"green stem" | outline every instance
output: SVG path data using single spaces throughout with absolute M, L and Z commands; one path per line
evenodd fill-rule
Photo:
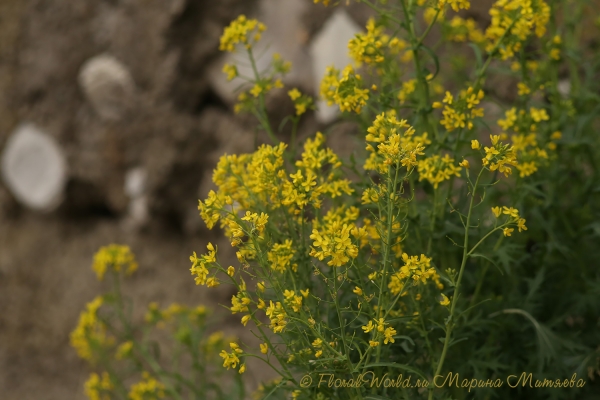
M 386 216 L 387 220 L 387 229 L 385 243 L 383 243 L 385 247 L 383 265 L 378 301 L 378 318 L 380 318 L 383 312 L 384 296 L 384 292 L 383 290 L 387 276 L 388 260 L 390 256 L 391 249 L 393 222 L 393 213 L 395 197 L 395 190 L 397 183 L 399 168 L 399 162 L 398 162 L 395 169 L 394 180 L 391 179 L 392 171 L 391 165 L 388 170 L 388 182 L 386 196 L 388 203 L 388 211 Z M 378 346 L 376 359 L 379 363 L 381 352 L 381 346 Z
M 479 173 L 473 189 L 468 212 L 465 228 L 465 234 L 463 246 L 463 255 L 459 274 L 453 294 L 452 299 L 452 303 L 450 311 L 450 315 L 448 319 L 445 338 L 441 356 L 440 356 L 434 377 L 440 374 L 448 350 L 452 332 L 455 324 L 454 318 L 457 301 L 457 296 L 459 293 L 460 287 L 466 264 L 470 252 L 468 252 L 469 236 L 470 223 L 471 221 L 473 206 L 477 188 L 481 175 L 485 169 L 483 167 Z M 429 393 L 429 400 L 433 400 L 433 387 Z
M 264 93 L 261 92 L 258 97 L 259 99 L 259 108 L 257 111 L 260 115 L 259 121 L 267 133 L 274 144 L 278 144 L 279 140 L 275 136 L 269 122 L 265 102 L 265 98 Z M 260 81 L 260 77 L 253 54 L 252 49 L 247 50 L 255 78 L 255 83 Z

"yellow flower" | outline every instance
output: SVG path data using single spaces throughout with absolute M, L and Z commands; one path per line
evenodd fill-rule
M 385 329 L 384 334 L 384 344 L 388 344 L 389 342 L 394 343 L 395 341 L 393 337 L 397 332 L 396 331 L 394 328 L 389 327 Z
M 268 350 L 268 346 L 267 343 L 261 343 L 260 345 L 260 349 L 261 353 L 266 354 L 267 354 Z
M 114 389 L 114 387 L 107 372 L 102 372 L 102 379 L 97 373 L 92 373 L 89 378 L 85 383 L 84 388 L 86 396 L 91 400 L 110 400 L 110 396 L 106 392 Z
M 503 231 L 504 236 L 511 236 L 511 235 L 514 230 L 513 228 L 504 228 Z
M 440 302 L 441 305 L 444 306 L 448 306 L 450 304 L 450 300 L 448 298 L 445 294 L 441 294 L 442 298 L 442 300 Z
M 518 82 L 517 86 L 518 88 L 518 94 L 519 96 L 523 96 L 531 93 L 531 91 L 528 86 L 524 83 L 522 82 Z
M 463 161 L 459 163 L 459 165 L 466 169 L 469 169 L 470 167 L 469 161 L 465 159 Z
M 250 91 L 250 92 L 254 97 L 258 97 L 263 91 L 263 87 L 259 84 L 258 83 L 253 86 L 253 87 Z
M 505 214 L 510 216 L 513 218 L 518 218 L 519 216 L 519 211 L 511 206 L 510 208 L 505 206 L 503 208 L 503 214 Z
M 131 353 L 133 348 L 133 342 L 131 341 L 127 341 L 123 343 L 122 343 L 117 350 L 115 357 L 115 358 L 119 360 L 123 359 L 127 357 L 132 354 Z
M 315 354 L 315 357 L 318 358 L 323 354 L 323 351 L 322 350 L 318 350 Z
M 532 119 L 536 122 L 546 121 L 550 119 L 545 109 L 537 109 L 531 106 L 530 111 L 530 112 Z
M 248 321 L 251 319 L 251 315 L 246 315 L 242 317 L 241 322 L 244 326 L 246 326 Z
M 70 334 L 70 345 L 75 348 L 79 356 L 84 359 L 91 361 L 95 359 L 97 349 L 105 348 L 110 346 L 114 342 L 114 338 L 108 335 L 105 324 L 98 318 L 98 309 L 103 305 L 103 300 L 102 296 L 98 296 L 86 305 L 86 310 L 82 311 L 79 317 L 79 321 L 77 326 Z
M 478 140 L 473 140 L 472 139 L 471 144 L 472 149 L 477 150 L 479 150 L 481 147 L 480 142 L 479 144 Z
M 246 364 L 245 363 L 241 365 L 239 369 L 239 374 L 243 374 L 245 372 L 246 368 Z
M 368 333 L 372 331 L 375 327 L 372 321 L 368 321 L 370 322 L 366 325 L 365 326 L 361 326 L 365 333 Z
M 262 282 L 257 283 L 257 290 L 260 292 L 264 292 L 265 290 L 265 286 L 264 281 Z
M 149 398 L 165 398 L 165 386 L 154 378 L 150 376 L 148 372 L 144 371 L 142 375 L 142 380 L 139 382 L 131 386 L 128 397 L 128 399 L 133 400 L 143 400 Z
M 227 274 L 231 277 L 233 277 L 235 273 L 235 268 L 233 266 L 229 266 L 227 270 Z
M 118 272 L 125 270 L 128 275 L 132 273 L 137 269 L 138 265 L 133 254 L 128 246 L 123 245 L 111 244 L 111 245 L 103 247 L 95 254 L 92 269 L 96 272 L 98 280 L 103 280 L 104 275 L 108 269 Z
M 225 64 L 222 70 L 223 73 L 227 74 L 227 80 L 230 81 L 237 77 L 238 75 L 238 71 L 236 66 L 234 65 L 229 64 Z
M 238 44 L 242 44 L 248 49 L 252 47 L 251 42 L 260 40 L 260 34 L 266 30 L 266 26 L 255 19 L 248 19 L 243 15 L 241 15 L 223 30 L 224 32 L 220 39 L 220 43 L 219 50 L 231 52 L 235 51 L 235 46 Z
M 438 185 L 444 181 L 450 179 L 452 175 L 456 176 L 460 176 L 460 169 L 454 164 L 454 160 L 447 153 L 443 158 L 436 154 L 433 156 L 419 160 L 418 165 L 419 181 L 423 180 L 427 180 L 433 185 L 434 189 L 437 189 Z
M 498 206 L 496 207 L 492 207 L 492 211 L 496 218 L 500 218 L 499 217 L 502 213 L 502 209 Z
M 294 101 L 300 97 L 301 97 L 301 95 L 300 91 L 296 88 L 292 89 L 293 90 L 288 91 L 288 94 L 292 101 Z
M 520 233 L 523 230 L 527 230 L 527 227 L 525 225 L 526 220 L 522 218 L 521 217 L 518 221 L 518 229 Z
M 354 293 L 360 296 L 360 295 L 364 294 L 363 293 L 362 289 L 356 286 L 354 290 L 353 289 L 353 293 Z
M 309 294 L 309 289 L 305 289 L 307 290 L 300 290 L 301 293 L 304 298 L 307 298 Z
M 379 344 L 379 342 L 377 341 L 369 340 L 369 343 L 370 347 L 377 347 Z
M 210 288 L 219 286 L 220 284 L 220 283 L 216 277 L 209 277 L 206 282 L 206 286 Z
M 295 255 L 295 251 L 293 250 L 292 245 L 293 244 L 291 239 L 286 239 L 283 243 L 279 244 L 279 243 L 274 244 L 271 250 L 267 254 L 267 258 L 270 263 L 273 270 L 278 271 L 282 273 L 291 265 L 291 261 Z

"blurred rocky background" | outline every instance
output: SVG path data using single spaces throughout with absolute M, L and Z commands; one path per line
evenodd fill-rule
M 89 369 L 69 346 L 68 336 L 85 304 L 106 288 L 91 271 L 92 256 L 101 246 L 116 242 L 132 246 L 141 267 L 124 288 L 142 310 L 149 302 L 217 305 L 230 303 L 231 294 L 227 288 L 208 290 L 196 287 L 189 271 L 189 255 L 194 251 L 202 252 L 209 240 L 219 245 L 222 257 L 234 258 L 230 245 L 205 228 L 197 213 L 197 201 L 210 191 L 212 168 L 223 153 L 249 152 L 264 141 L 253 118 L 232 113 L 236 82 L 228 83 L 220 68 L 232 56 L 218 52 L 219 38 L 224 27 L 241 13 L 261 19 L 268 27 L 259 50 L 266 62 L 275 51 L 294 64 L 292 72 L 286 79 L 286 89 L 272 92 L 267 102 L 274 127 L 295 110 L 285 91 L 293 86 L 314 96 L 325 67 L 332 64 L 339 68 L 349 63 L 346 44 L 372 14 L 370 10 L 357 4 L 326 8 L 307 0 L 0 0 L 0 400 L 81 399 Z M 323 108 L 317 113 L 309 112 L 300 126 L 300 138 L 327 128 L 330 147 L 346 156 L 353 150 L 354 125 L 336 122 L 336 110 Z M 224 318 L 220 328 L 251 343 L 253 338 L 236 316 Z M 475 2 L 466 15 L 487 26 L 490 0 Z M 248 368 L 250 390 L 269 374 L 263 368 Z M 506 85 L 492 84 L 500 97 L 510 97 L 511 93 L 500 93 Z
M 116 242 L 131 245 L 141 267 L 125 288 L 141 310 L 152 300 L 164 307 L 175 300 L 184 304 L 229 305 L 231 294 L 226 288 L 209 293 L 195 286 L 188 269 L 191 251 L 202 251 L 209 240 L 221 245 L 225 257 L 232 247 L 220 241 L 218 232 L 208 232 L 197 214 L 197 201 L 211 189 L 211 170 L 222 153 L 249 152 L 264 140 L 257 132 L 254 119 L 233 115 L 232 87 L 220 71 L 227 57 L 217 50 L 222 29 L 240 13 L 260 18 L 269 28 L 263 40 L 265 54 L 277 51 L 295 66 L 286 83 L 312 94 L 320 77 L 313 72 L 333 63 L 342 66 L 348 62 L 344 45 L 370 14 L 358 6 L 335 9 L 312 5 L 312 0 L 1 0 L 0 9 L 0 259 L 0 399 L 80 399 L 89 370 L 69 346 L 68 336 L 85 304 L 107 287 L 96 281 L 91 268 L 92 255 L 101 246 Z M 275 124 L 294 109 L 284 90 L 274 92 L 268 103 Z M 335 111 L 327 116 L 308 115 L 299 134 L 309 135 L 335 118 Z M 220 328 L 251 342 L 252 336 L 241 331 L 238 318 L 225 319 Z M 251 388 L 265 376 L 261 369 L 250 368 L 247 374 Z

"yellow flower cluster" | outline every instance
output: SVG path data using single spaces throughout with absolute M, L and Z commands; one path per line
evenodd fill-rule
M 549 55 L 551 59 L 556 61 L 560 60 L 561 56 L 560 54 L 561 50 L 561 46 L 562 40 L 560 36 L 559 35 L 555 35 L 550 43 L 550 48 Z
M 314 108 L 313 99 L 309 96 L 303 94 L 296 88 L 295 88 L 287 92 L 289 96 L 294 103 L 296 111 L 296 116 L 300 116 L 304 114 L 308 109 Z
M 490 10 L 491 19 L 491 23 L 486 32 L 486 36 L 489 41 L 486 50 L 491 51 L 496 48 L 500 40 L 502 40 L 502 44 L 499 48 L 501 59 L 505 60 L 514 56 L 515 52 L 520 50 L 523 42 L 534 32 L 540 38 L 546 33 L 546 26 L 550 18 L 550 7 L 544 0 L 497 0 Z
M 397 295 L 402 292 L 409 280 L 412 279 L 414 285 L 421 284 L 425 284 L 429 280 L 435 281 L 438 288 L 443 290 L 443 286 L 439 280 L 439 276 L 436 271 L 431 265 L 431 259 L 422 254 L 420 256 L 410 256 L 406 253 L 402 253 L 402 258 L 404 265 L 400 269 L 400 270 L 392 275 L 388 287 L 393 295 Z
M 103 298 L 99 296 L 86 305 L 86 310 L 81 313 L 79 319 L 78 324 L 74 330 L 70 333 L 70 345 L 75 348 L 79 356 L 84 359 L 92 361 L 96 358 L 92 349 L 109 347 L 113 345 L 115 339 L 107 334 L 105 324 L 99 320 L 97 314 L 99 309 L 103 303 Z
M 469 0 L 438 0 L 438 6 L 441 10 L 442 9 L 446 6 L 445 5 L 449 4 L 453 10 L 457 12 L 461 9 L 468 9 L 470 8 L 470 4 Z
M 484 113 L 484 109 L 476 107 L 484 97 L 484 93 L 481 89 L 476 93 L 472 86 L 466 90 L 462 90 L 456 100 L 450 92 L 446 92 L 443 102 L 445 105 L 439 102 L 433 102 L 433 108 L 438 108 L 445 107 L 442 113 L 444 118 L 440 122 L 446 129 L 449 132 L 459 128 L 465 128 L 472 129 L 474 117 L 483 117 Z
M 404 104 L 408 98 L 409 95 L 415 92 L 416 87 L 417 83 L 417 79 L 411 79 L 402 83 L 402 86 L 397 96 L 400 102 L 400 104 Z
M 459 177 L 461 168 L 454 164 L 454 159 L 447 154 L 441 157 L 438 154 L 419 160 L 418 165 L 419 181 L 426 180 L 432 184 L 435 190 L 437 189 L 440 183 L 446 180 L 449 180 L 452 175 Z
M 110 395 L 106 392 L 110 392 L 114 387 L 107 372 L 102 372 L 102 379 L 97 373 L 92 373 L 89 378 L 85 383 L 84 388 L 85 393 L 89 400 L 110 400 Z
M 490 135 L 492 146 L 490 147 L 484 147 L 485 155 L 482 161 L 483 165 L 487 167 L 492 171 L 497 170 L 502 173 L 507 177 L 512 173 L 511 165 L 515 166 L 518 164 L 513 146 L 500 142 L 500 135 Z M 476 140 L 472 140 L 472 148 L 476 150 L 480 150 L 482 145 Z
M 390 166 L 400 165 L 410 170 L 417 165 L 417 155 L 423 155 L 424 145 L 427 141 L 427 135 L 418 136 L 414 136 L 415 129 L 408 124 L 406 120 L 398 120 L 394 111 L 390 111 L 378 115 L 372 125 L 367 130 L 366 142 L 372 142 L 368 143 L 366 148 L 370 154 L 364 165 L 365 170 L 375 170 L 382 174 L 387 172 Z M 374 143 L 377 147 L 376 148 L 370 143 Z
M 377 340 L 370 340 L 369 343 L 371 347 L 377 347 L 380 343 L 383 338 L 384 344 L 395 343 L 393 336 L 397 333 L 395 329 L 391 327 L 385 327 L 390 324 L 383 319 L 385 318 L 378 318 L 380 319 L 369 320 L 367 325 L 362 326 L 362 330 L 367 333 L 374 331 L 374 335 L 373 339 Z M 372 322 L 375 321 L 375 324 Z
M 527 229 L 526 224 L 525 226 L 526 220 L 519 216 L 519 211 L 513 207 L 509 207 L 503 206 L 504 207 L 495 206 L 497 207 L 492 207 L 492 211 L 495 217 L 498 218 L 503 214 L 508 215 L 510 223 L 516 224 L 519 232 Z M 504 227 L 503 232 L 504 236 L 510 237 L 515 228 Z
M 186 318 L 190 322 L 194 324 L 198 324 L 202 322 L 207 315 L 207 311 L 206 307 L 202 305 L 192 308 L 175 303 L 170 304 L 166 309 L 161 310 L 156 302 L 151 302 L 146 313 L 144 318 L 146 322 L 153 325 L 156 324 L 160 327 L 165 327 L 164 323 L 173 322 L 182 317 Z
M 484 33 L 478 27 L 476 22 L 472 18 L 464 19 L 458 16 L 454 16 L 447 26 L 447 31 L 444 32 L 447 39 L 456 42 L 462 42 L 469 41 L 477 44 L 481 44 L 486 41 Z
M 350 259 L 356 258 L 358 254 L 358 247 L 352 243 L 350 236 L 354 226 L 347 224 L 343 224 L 338 221 L 334 221 L 323 226 L 321 230 L 314 228 L 310 237 L 313 241 L 313 247 L 311 249 L 310 255 L 321 260 L 332 257 L 326 264 L 332 266 L 339 267 L 348 263 Z
M 133 346 L 133 342 L 131 341 L 127 341 L 123 343 L 122 343 L 117 349 L 115 356 L 116 360 L 121 360 L 126 358 L 130 356 L 132 354 Z
M 348 46 L 350 55 L 359 67 L 363 63 L 369 65 L 380 64 L 390 55 L 397 55 L 408 47 L 408 43 L 402 39 L 398 38 L 391 38 L 387 35 L 383 33 L 383 26 L 378 26 L 373 18 L 369 18 L 366 26 L 367 32 L 356 34 L 354 38 L 349 41 Z M 413 54 L 408 50 L 402 57 L 403 61 L 406 61 L 406 53 Z
M 546 164 L 550 157 L 547 151 L 538 145 L 539 125 L 540 124 L 550 119 L 545 109 L 538 109 L 532 106 L 529 111 L 511 108 L 505 112 L 505 118 L 498 120 L 498 125 L 504 130 L 511 130 L 517 133 L 511 137 L 513 144 L 513 149 L 520 162 L 516 167 L 519 171 L 521 177 L 526 177 L 531 175 L 537 171 L 539 166 Z M 554 132 L 551 136 L 547 146 L 549 150 L 553 150 L 557 147 L 553 140 L 559 140 L 561 136 L 560 132 Z
M 235 51 L 235 46 L 241 43 L 248 49 L 252 47 L 252 42 L 256 42 L 260 40 L 262 31 L 263 33 L 266 29 L 265 25 L 259 22 L 255 19 L 247 19 L 244 15 L 240 15 L 237 19 L 232 22 L 229 26 L 225 28 L 224 32 L 220 39 L 220 45 L 219 50 L 231 52 Z
M 311 202 L 316 208 L 320 206 L 322 196 L 326 194 L 333 198 L 346 194 L 351 194 L 350 181 L 337 177 L 337 171 L 341 165 L 339 158 L 330 148 L 322 148 L 326 138 L 319 132 L 315 138 L 306 141 L 301 159 L 296 162 L 297 171 L 289 175 L 289 180 L 285 171 L 283 155 L 287 145 L 269 146 L 263 145 L 253 154 L 222 156 L 213 175 L 213 180 L 219 188 L 217 192 L 210 192 L 207 200 L 199 203 L 200 215 L 210 229 L 223 217 L 225 205 L 236 202 L 241 209 L 262 208 L 266 203 L 273 209 L 294 206 L 301 209 Z M 320 170 L 329 165 L 331 172 L 324 176 Z M 232 219 L 230 215 L 225 219 Z
M 292 308 L 294 312 L 299 313 L 302 306 L 302 302 L 303 298 L 301 295 L 296 295 L 295 291 L 289 290 L 284 290 L 283 294 L 285 299 L 285 303 L 288 307 Z
M 292 239 L 286 239 L 283 243 L 279 244 L 279 243 L 274 244 L 271 250 L 267 254 L 267 258 L 270 263 L 272 269 L 279 272 L 283 273 L 287 270 L 288 266 L 291 266 L 292 270 L 296 272 L 297 264 L 291 262 L 295 254 L 295 252 L 292 246 Z
M 360 75 L 356 74 L 352 66 L 349 65 L 345 67 L 340 76 L 340 71 L 332 67 L 328 67 L 325 75 L 320 85 L 320 93 L 323 99 L 326 100 L 329 106 L 337 104 L 342 112 L 346 111 L 351 112 L 360 113 L 369 98 L 369 90 L 362 88 L 363 83 Z
M 265 311 L 267 316 L 270 320 L 270 329 L 275 333 L 281 333 L 285 328 L 287 324 L 287 314 L 285 310 L 280 302 L 273 303 L 273 301 L 270 301 L 270 304 Z
M 513 148 L 519 159 L 519 163 L 516 167 L 521 178 L 529 176 L 536 172 L 539 166 L 546 163 L 549 157 L 546 150 L 538 147 L 537 136 L 534 132 L 526 135 L 522 134 L 518 135 L 513 135 L 511 139 L 513 143 Z
M 222 72 L 226 74 L 227 76 L 227 80 L 230 81 L 234 79 L 238 76 L 238 71 L 237 66 L 230 64 L 225 64 L 223 67 Z
M 230 347 L 232 351 L 229 353 L 224 350 L 223 349 L 219 355 L 223 358 L 224 362 L 223 363 L 223 367 L 226 367 L 229 371 L 230 367 L 235 369 L 240 362 L 238 355 L 243 353 L 243 351 L 236 342 L 231 342 Z M 245 370 L 245 364 L 242 364 L 240 367 L 239 373 L 243 373 Z
M 111 269 L 118 273 L 122 270 L 126 271 L 126 274 L 130 275 L 137 269 L 138 265 L 133 254 L 128 246 L 112 244 L 111 245 L 102 247 L 100 249 L 94 256 L 92 268 L 96 273 L 99 280 L 102 280 L 108 268 Z
M 271 91 L 272 89 L 277 88 L 283 88 L 284 86 L 281 80 L 279 79 L 274 80 L 270 79 L 262 79 L 257 81 L 249 92 L 254 98 L 258 98 L 261 94 L 264 95 Z
M 131 400 L 140 400 L 159 399 L 165 397 L 165 388 L 164 384 L 152 377 L 150 375 L 148 372 L 144 371 L 142 375 L 142 380 L 132 385 L 129 392 L 128 398 Z
M 190 260 L 192 263 L 192 267 L 190 268 L 191 274 L 195 276 L 196 285 L 205 285 L 207 282 L 207 278 L 209 271 L 207 267 L 211 264 L 216 262 L 216 250 L 210 242 L 207 246 L 208 254 L 202 255 L 198 258 L 195 252 L 190 256 Z
M 343 195 L 353 193 L 349 180 L 337 177 L 337 171 L 342 164 L 337 155 L 330 148 L 322 148 L 326 138 L 318 131 L 316 137 L 306 141 L 301 159 L 296 162 L 297 172 L 288 176 L 293 180 L 284 179 L 281 184 L 282 189 L 281 198 L 281 205 L 297 207 L 296 214 L 310 202 L 316 208 L 320 208 L 323 194 L 328 194 L 332 199 Z M 326 166 L 330 167 L 331 171 L 327 176 L 323 174 L 322 169 Z

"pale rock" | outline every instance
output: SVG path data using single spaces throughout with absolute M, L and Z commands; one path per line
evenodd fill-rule
M 558 92 L 564 97 L 568 97 L 570 95 L 571 89 L 571 82 L 567 79 L 563 79 L 558 82 L 557 87 Z
M 113 121 L 121 119 L 134 104 L 136 90 L 134 81 L 128 69 L 119 61 L 112 56 L 107 54 L 101 54 L 85 62 L 81 67 L 78 79 L 81 88 L 87 99 L 91 104 L 98 115 L 103 119 Z
M 340 7 L 330 18 L 325 24 L 322 29 L 315 37 L 310 46 L 310 51 L 312 59 L 315 92 L 319 94 L 319 88 L 327 67 L 333 66 L 337 69 L 342 69 L 353 62 L 349 55 L 347 44 L 356 34 L 362 31 L 362 28 Z M 316 115 L 319 122 L 328 123 L 336 119 L 339 112 L 339 106 L 328 106 L 326 101 L 320 99 L 316 102 L 318 111 Z
M 143 227 L 148 221 L 149 214 L 148 199 L 146 193 L 147 171 L 141 167 L 136 167 L 127 171 L 125 175 L 124 192 L 130 199 L 128 207 L 127 216 L 125 222 L 125 226 L 134 230 Z
M 292 69 L 283 79 L 284 84 L 304 85 L 310 88 L 313 80 L 310 56 L 305 45 L 308 39 L 308 33 L 301 20 L 302 15 L 310 4 L 303 0 L 261 0 L 256 18 L 267 26 L 267 30 L 263 33 L 261 39 L 253 49 L 257 68 L 260 72 L 268 68 L 272 61 L 274 53 L 279 53 L 283 60 L 292 62 Z M 254 73 L 243 46 L 239 46 L 235 53 L 225 53 L 208 66 L 207 73 L 211 87 L 220 97 L 229 103 L 235 102 L 237 96 L 236 91 L 243 82 L 239 77 L 229 82 L 222 71 L 223 65 L 228 63 L 237 65 L 239 74 L 249 77 L 254 77 Z
M 124 192 L 128 197 L 133 198 L 141 197 L 145 191 L 147 175 L 146 170 L 141 167 L 137 167 L 131 169 L 127 171 L 125 177 Z
M 3 179 L 8 188 L 17 200 L 29 208 L 41 211 L 50 211 L 56 208 L 62 200 L 68 172 L 65 157 L 60 147 L 52 137 L 31 123 L 26 123 L 19 126 L 9 138 L 2 154 L 1 167 Z

